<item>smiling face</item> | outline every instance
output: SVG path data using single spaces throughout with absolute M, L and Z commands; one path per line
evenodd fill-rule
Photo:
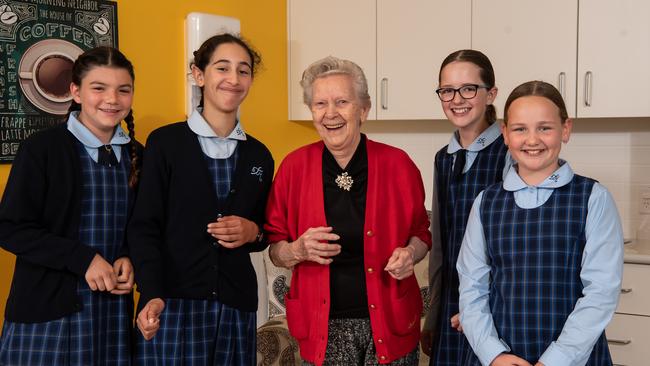
M 486 120 L 485 113 L 487 105 L 492 104 L 497 93 L 497 88 L 488 89 L 484 88 L 479 88 L 475 97 L 470 99 L 465 99 L 457 92 L 452 100 L 447 102 L 441 102 L 443 110 L 446 116 L 456 128 L 462 129 L 466 128 L 484 130 L 489 126 L 489 122 Z M 452 88 L 456 89 L 466 85 L 475 84 L 473 85 L 485 86 L 485 82 L 480 77 L 480 68 L 473 63 L 462 61 L 454 61 L 444 66 L 440 73 L 440 88 Z
M 502 132 L 506 143 L 513 158 L 518 164 L 518 173 L 525 182 L 531 185 L 537 185 L 552 174 L 559 166 L 558 161 L 562 143 L 568 142 L 572 126 L 572 120 L 562 121 L 559 108 L 549 99 L 539 96 L 525 96 L 514 100 L 510 105 L 507 111 L 508 117 L 508 125 L 502 125 Z
M 127 116 L 131 109 L 133 97 L 133 80 L 126 69 L 103 66 L 98 66 L 90 69 L 81 80 L 81 85 L 71 84 L 70 88 L 74 101 L 82 106 L 78 118 L 90 131 L 104 143 L 108 143 L 112 137 L 116 126 Z
M 209 114 L 216 112 L 224 114 L 235 114 L 239 106 L 247 95 L 252 83 L 252 66 L 250 56 L 243 47 L 235 43 L 223 43 L 218 46 L 211 55 L 210 60 L 203 71 L 196 66 L 192 66 L 193 75 L 198 86 L 203 87 L 204 113 Z
M 310 107 L 314 125 L 325 145 L 336 158 L 349 161 L 357 147 L 360 140 L 360 126 L 367 118 L 369 108 L 358 97 L 350 76 L 342 74 L 335 74 L 318 78 L 312 83 L 312 99 Z

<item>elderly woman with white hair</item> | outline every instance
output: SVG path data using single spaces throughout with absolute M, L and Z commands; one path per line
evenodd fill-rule
M 414 265 L 424 257 L 431 244 L 428 219 L 424 205 L 424 190 L 420 173 L 406 153 L 396 148 L 370 140 L 360 132 L 361 124 L 366 120 L 371 105 L 366 79 L 360 67 L 353 62 L 328 56 L 309 66 L 303 74 L 304 103 L 311 109 L 314 125 L 322 140 L 293 151 L 284 159 L 276 175 L 268 202 L 266 232 L 271 243 L 270 256 L 275 265 L 294 269 L 291 284 L 286 300 L 287 319 L 291 333 L 299 342 L 301 355 L 307 365 L 416 365 L 418 361 L 419 322 L 422 303 L 419 288 L 413 272 Z

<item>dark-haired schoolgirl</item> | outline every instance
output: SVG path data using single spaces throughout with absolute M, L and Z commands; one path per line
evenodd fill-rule
M 16 255 L 16 265 L 5 314 L 5 321 L 0 342 L 0 365 L 66 365 L 129 365 L 131 361 L 132 288 L 134 274 L 124 233 L 137 181 L 142 147 L 133 139 L 134 131 L 131 109 L 134 78 L 133 65 L 117 50 L 106 46 L 85 51 L 73 64 L 71 90 L 73 99 L 67 123 L 36 133 L 22 143 L 13 165 L 0 207 L 0 246 Z M 121 127 L 121 121 L 127 122 L 128 134 Z
M 186 121 L 159 128 L 150 135 L 146 146 L 141 186 L 128 232 L 129 241 L 134 243 L 133 257 L 138 287 L 141 294 L 136 322 L 140 334 L 137 339 L 136 360 L 137 365 L 254 365 L 256 360 L 256 331 L 257 283 L 249 253 L 266 248 L 261 229 L 274 168 L 272 156 L 264 145 L 246 133 L 237 117 L 238 108 L 248 93 L 260 57 L 239 38 L 228 33 L 209 38 L 194 54 L 193 75 L 202 92 L 202 103 Z

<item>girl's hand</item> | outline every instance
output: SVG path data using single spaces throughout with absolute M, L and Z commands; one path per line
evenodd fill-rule
M 453 328 L 460 333 L 464 332 L 463 331 L 462 324 L 461 326 L 460 319 L 460 314 L 458 313 L 454 315 L 453 315 L 450 320 L 451 326 Z
M 310 228 L 303 233 L 298 239 L 290 244 L 290 249 L 296 262 L 311 261 L 321 264 L 330 264 L 333 260 L 331 257 L 339 254 L 341 250 L 341 245 L 333 243 L 325 243 L 322 241 L 334 241 L 340 239 L 338 235 L 331 232 L 333 227 L 318 227 L 314 228 Z
M 207 224 L 207 232 L 211 234 L 217 240 L 220 245 L 231 249 L 236 248 L 246 243 L 255 241 L 257 235 L 259 230 L 255 223 L 242 217 L 232 215 L 218 218 L 217 221 Z
M 137 326 L 143 336 L 147 341 L 153 338 L 160 327 L 160 315 L 164 309 L 165 305 L 163 300 L 160 298 L 155 298 L 148 301 L 148 302 L 139 313 L 136 322 Z
M 85 274 L 85 279 L 89 287 L 94 291 L 111 291 L 116 287 L 117 277 L 114 272 L 112 267 L 100 254 L 96 254 L 90 264 Z
M 116 286 L 111 292 L 111 294 L 120 295 L 129 294 L 133 288 L 134 282 L 134 273 L 132 263 L 128 257 L 121 257 L 116 260 L 113 265 L 113 269 L 114 273 L 117 277 Z
M 525 360 L 521 358 L 511 354 L 502 353 L 495 358 L 491 363 L 490 366 L 533 366 Z
M 388 263 L 384 269 L 386 271 L 394 278 L 398 280 L 406 278 L 410 276 L 414 273 L 414 256 L 411 248 L 407 247 L 397 247 L 393 252 L 391 256 L 388 261 Z

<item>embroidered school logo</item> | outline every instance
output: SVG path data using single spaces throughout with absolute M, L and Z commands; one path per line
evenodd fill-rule
M 237 129 L 236 127 L 235 134 L 238 136 L 242 136 L 244 134 L 242 130 L 238 127 Z
M 251 170 L 251 175 L 258 176 L 259 182 L 263 182 L 262 181 L 263 170 L 262 167 L 253 167 Z
M 481 145 L 481 146 L 485 146 L 486 140 L 486 138 L 484 137 L 479 137 L 481 138 L 477 139 L 477 143 Z
M 560 177 L 560 175 L 558 174 L 552 174 L 548 179 L 556 183 L 557 183 Z

